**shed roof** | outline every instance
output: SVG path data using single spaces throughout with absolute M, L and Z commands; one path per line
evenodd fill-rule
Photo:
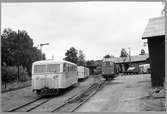
M 125 59 L 118 57 L 120 58 L 118 58 L 116 63 L 122 63 L 124 61 L 124 62 L 135 62 L 144 61 L 150 56 L 147 54 L 143 55 L 139 55 L 131 56 L 129 58 L 129 56 L 124 60 L 126 61 L 123 60 Z
M 142 39 L 150 38 L 153 37 L 165 35 L 165 17 L 163 16 L 159 17 L 149 19 L 149 21 L 146 27 L 142 36 Z
M 130 62 L 135 62 L 144 61 L 150 56 L 147 54 L 143 55 L 139 55 L 131 56 L 129 58 L 129 56 L 125 58 L 117 57 L 109 58 L 105 58 L 104 57 L 103 62 L 106 61 L 111 61 L 117 63 Z

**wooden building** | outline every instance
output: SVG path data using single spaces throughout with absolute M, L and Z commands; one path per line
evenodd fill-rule
M 118 64 L 120 68 L 120 72 L 126 72 L 126 71 L 130 66 L 139 67 L 139 65 L 144 64 L 148 63 L 147 62 L 148 57 L 149 59 L 149 54 L 145 54 L 143 55 L 136 55 L 124 57 L 119 57 L 105 58 L 103 58 L 107 60 L 105 61 L 111 61 L 117 64 L 117 66 Z
M 165 18 L 163 15 L 162 17 L 152 18 L 149 21 L 143 34 L 142 39 L 147 39 L 148 46 L 150 59 L 151 72 L 151 76 L 152 86 L 155 87 L 164 86 L 165 76 Z

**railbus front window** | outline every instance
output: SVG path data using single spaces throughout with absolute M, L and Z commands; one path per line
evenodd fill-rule
M 60 72 L 60 64 L 48 64 L 47 67 L 47 72 L 51 73 L 55 72 L 53 73 L 56 73 Z
M 46 65 L 35 65 L 34 68 L 34 73 L 45 73 L 46 71 Z

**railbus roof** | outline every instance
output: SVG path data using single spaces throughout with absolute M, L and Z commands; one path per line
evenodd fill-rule
M 76 65 L 76 64 L 68 61 L 62 60 L 39 60 L 41 61 L 36 61 L 32 64 L 57 64 L 66 63 L 74 65 Z

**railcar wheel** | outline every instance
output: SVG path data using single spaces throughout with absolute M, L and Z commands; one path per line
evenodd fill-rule
M 107 82 L 109 79 L 107 76 L 106 78 L 105 78 Z
M 60 93 L 61 93 L 59 89 L 57 90 L 56 91 L 56 95 L 60 95 Z

